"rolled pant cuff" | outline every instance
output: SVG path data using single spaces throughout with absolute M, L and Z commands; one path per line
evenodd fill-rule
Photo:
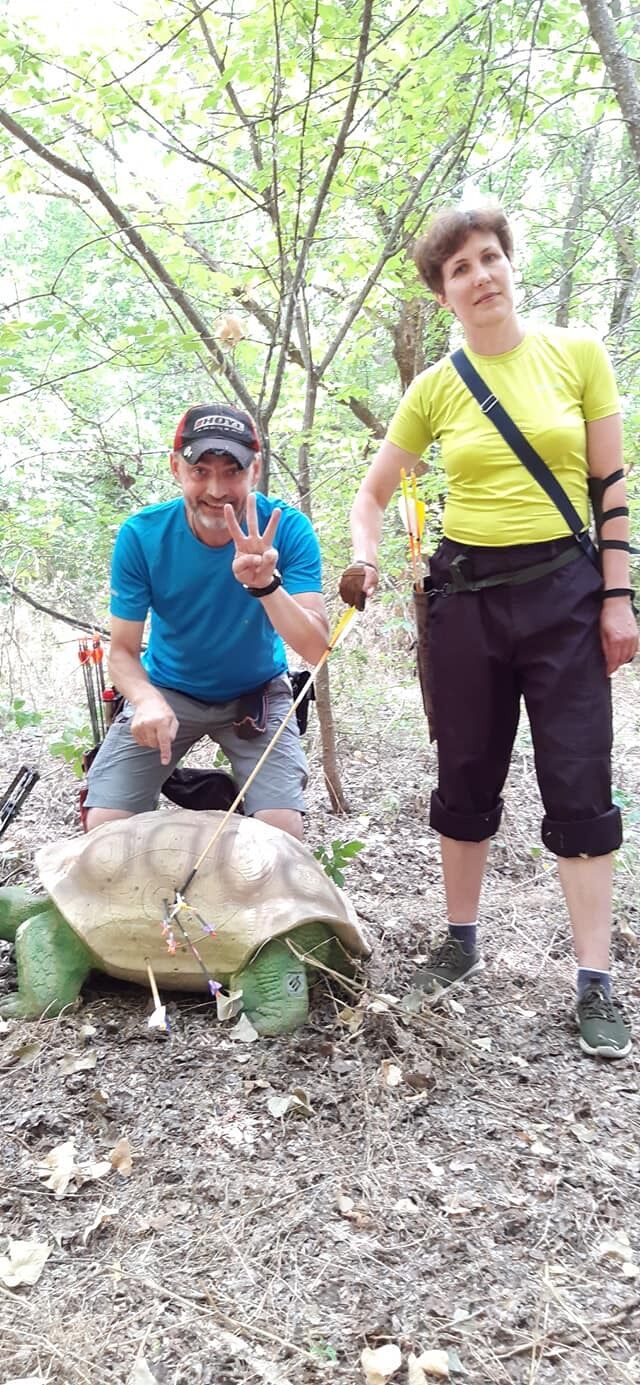
M 552 820 L 545 816 L 542 825 L 541 834 L 544 845 L 557 856 L 571 858 L 580 856 L 593 857 L 606 855 L 620 847 L 622 840 L 622 821 L 620 811 L 617 807 L 613 807 L 605 813 L 594 819 L 565 822 Z
M 445 807 L 436 790 L 431 793 L 430 812 L 430 826 L 442 835 L 459 841 L 470 842 L 480 842 L 494 835 L 499 828 L 503 807 L 503 800 L 499 799 L 496 807 L 488 812 L 468 814 L 453 812 Z

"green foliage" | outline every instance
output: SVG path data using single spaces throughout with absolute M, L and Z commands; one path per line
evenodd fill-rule
M 39 725 L 42 720 L 42 714 L 34 710 L 27 709 L 25 698 L 16 696 L 12 699 L 11 703 L 0 705 L 0 725 L 5 731 L 18 730 Z
M 332 842 L 329 850 L 322 846 L 315 850 L 314 855 L 320 862 L 327 875 L 341 888 L 344 884 L 344 871 L 350 862 L 358 853 L 364 849 L 366 844 L 357 840 L 353 840 L 346 842 L 337 839 Z
M 348 543 L 347 515 L 354 492 L 372 454 L 372 438 L 361 411 L 383 429 L 401 393 L 398 351 L 419 371 L 448 349 L 442 313 L 411 314 L 424 299 L 408 250 L 435 207 L 472 194 L 498 196 L 514 214 L 525 309 L 553 319 L 565 282 L 570 320 L 588 320 L 610 340 L 625 398 L 629 459 L 635 460 L 640 407 L 636 363 L 640 346 L 636 280 L 636 187 L 615 105 L 577 0 L 562 0 L 540 13 L 523 0 L 478 8 L 463 0 L 432 6 L 375 4 L 360 87 L 349 111 L 364 9 L 362 0 L 235 9 L 231 17 L 213 5 L 190 23 L 173 3 L 145 0 L 109 19 L 90 8 L 71 25 L 57 25 L 44 0 L 35 0 L 36 21 L 10 13 L 0 43 L 3 102 L 10 117 L 41 143 L 42 157 L 0 128 L 0 220 L 7 284 L 0 334 L 0 381 L 8 398 L 1 465 L 0 566 L 15 581 L 89 620 L 107 616 L 107 570 L 115 529 L 130 510 L 174 494 L 165 460 L 177 419 L 190 401 L 241 391 L 257 412 L 271 452 L 272 490 L 313 510 L 329 572 L 341 566 Z M 420 487 L 428 506 L 430 544 L 440 537 L 443 485 L 435 451 Z M 395 518 L 385 529 L 382 560 L 393 582 L 406 570 L 406 544 Z M 229 313 L 240 318 L 243 335 L 233 346 L 218 327 Z M 631 473 L 631 511 L 636 541 L 640 525 L 639 483 Z M 48 155 L 94 177 L 89 187 L 46 160 Z M 639 42 L 632 25 L 619 25 L 632 56 Z M 591 168 L 580 207 L 573 203 L 586 166 Z
M 70 766 L 76 778 L 81 780 L 83 773 L 82 758 L 92 742 L 92 734 L 89 726 L 76 724 L 64 725 L 59 738 L 49 743 L 48 749 L 52 755 L 62 758 L 66 764 Z
M 338 1354 L 335 1348 L 329 1343 L 322 1339 L 311 1344 L 309 1349 L 310 1355 L 318 1361 L 323 1362 L 338 1362 Z

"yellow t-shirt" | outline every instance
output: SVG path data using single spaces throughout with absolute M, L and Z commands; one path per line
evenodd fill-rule
M 448 356 L 418 375 L 406 392 L 388 428 L 387 440 L 419 456 L 432 441 L 439 440 L 448 481 L 443 527 L 446 537 L 468 545 L 501 546 L 547 541 L 570 533 L 558 510 L 502 438 L 463 383 Z M 466 353 L 488 386 L 556 476 L 585 523 L 588 516 L 586 422 L 616 414 L 620 406 L 611 364 L 603 344 L 586 328 L 532 327 L 517 348 L 497 356 L 480 356 L 465 346 Z

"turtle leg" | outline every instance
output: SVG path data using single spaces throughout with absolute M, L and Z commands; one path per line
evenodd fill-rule
M 26 886 L 0 887 L 0 940 L 15 942 L 17 929 L 24 920 L 48 906 L 49 902 L 47 896 L 34 894 Z
M 271 1036 L 291 1032 L 307 1021 L 309 1005 L 308 981 L 313 977 L 313 965 L 299 959 L 288 945 L 286 937 L 279 937 L 268 943 L 257 953 L 243 970 L 231 978 L 230 989 L 242 989 L 244 1012 L 259 1034 Z M 310 923 L 291 931 L 290 938 L 297 951 L 317 958 L 322 964 L 331 966 L 335 941 L 328 926 L 321 923 Z
M 293 930 L 289 936 L 297 952 L 304 952 L 311 981 L 313 978 L 313 959 L 317 959 L 320 964 L 320 970 L 324 967 L 347 978 L 353 977 L 357 971 L 352 958 L 340 943 L 327 925 L 316 923 L 310 923 Z
M 0 1000 L 0 1015 L 25 1019 L 54 1016 L 77 999 L 84 981 L 92 966 L 91 952 L 74 932 L 52 903 L 39 912 L 34 914 L 19 924 L 15 937 L 15 945 L 18 976 L 18 991 Z

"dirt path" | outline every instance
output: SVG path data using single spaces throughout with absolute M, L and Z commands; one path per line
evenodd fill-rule
M 436 843 L 426 824 L 434 755 L 427 750 L 415 690 L 394 686 L 393 661 L 365 679 L 358 650 L 348 658 L 337 716 L 352 817 L 336 820 L 325 808 L 316 766 L 309 843 L 361 838 L 367 847 L 348 870 L 347 887 L 376 940 L 365 993 L 350 1000 L 319 987 L 310 1026 L 289 1039 L 242 1044 L 191 996 L 169 1002 L 173 1036 L 165 1040 L 147 1029 L 148 997 L 98 977 L 85 988 L 83 1007 L 57 1021 L 28 1026 L 13 1022 L 0 1034 L 1 1094 L 0 1257 L 11 1239 L 47 1242 L 50 1253 L 34 1287 L 0 1287 L 0 1380 L 40 1378 L 61 1385 L 179 1384 L 359 1385 L 361 1349 L 397 1342 L 404 1362 L 392 1382 L 407 1385 L 408 1356 L 430 1349 L 446 1352 L 450 1379 L 471 1385 L 592 1385 L 640 1382 L 640 1107 L 637 1056 L 617 1065 L 596 1064 L 578 1054 L 572 1011 L 573 965 L 552 860 L 539 849 L 539 811 L 526 735 L 519 737 L 502 831 L 492 850 L 482 916 L 487 969 L 432 1013 L 401 1011 L 415 959 L 443 916 Z M 616 790 L 629 808 L 627 838 L 616 868 L 616 986 L 640 1033 L 640 813 L 637 673 L 626 672 L 617 683 Z M 1 874 L 27 875 L 34 845 L 76 830 L 71 776 L 45 756 L 42 783 L 2 842 Z M 131 1172 L 72 1178 L 64 1197 L 47 1188 L 36 1167 L 53 1147 L 71 1139 L 84 1173 L 126 1139 L 131 1153 Z M 37 731 L 7 737 L 0 760 L 3 783 L 21 758 L 32 758 Z M 285 1117 L 270 1114 L 269 1098 L 304 1093 Z M 9 948 L 0 944 L 0 989 L 9 989 L 13 971 Z

